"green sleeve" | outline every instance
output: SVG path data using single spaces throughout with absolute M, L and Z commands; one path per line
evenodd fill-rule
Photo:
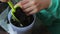
M 56 18 L 59 18 L 60 20 L 60 7 L 59 3 L 60 5 L 60 0 L 51 0 L 50 6 L 48 8 L 48 12 Z
M 54 20 L 58 22 L 56 19 L 60 19 L 60 0 L 51 0 L 50 4 L 48 8 L 48 9 L 41 10 L 41 11 L 37 13 L 38 18 L 41 20 L 42 20 L 42 22 L 46 25 L 51 25 L 52 24 Z

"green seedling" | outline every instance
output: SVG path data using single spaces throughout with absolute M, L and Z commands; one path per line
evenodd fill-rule
M 20 26 L 23 26 L 20 21 L 20 20 L 15 17 L 14 12 L 16 12 L 16 8 L 20 6 L 14 6 L 12 2 L 9 0 L 9 2 L 8 3 L 12 10 L 11 15 L 12 13 L 12 19 L 18 21 L 16 22 L 20 23 Z

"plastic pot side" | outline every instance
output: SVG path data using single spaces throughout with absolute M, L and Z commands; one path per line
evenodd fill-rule
M 35 14 L 34 16 L 33 14 L 34 19 L 32 23 L 29 25 L 25 27 L 17 27 L 12 24 L 10 20 L 11 20 L 12 15 L 11 14 L 11 10 L 8 15 L 8 20 L 12 29 L 14 29 L 12 30 L 18 33 L 16 34 L 31 34 L 32 32 L 32 28 L 35 22 L 36 18 Z

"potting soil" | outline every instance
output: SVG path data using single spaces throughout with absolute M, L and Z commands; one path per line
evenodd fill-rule
M 12 18 L 11 21 L 15 26 L 20 27 L 21 27 L 20 24 L 24 25 L 22 26 L 25 27 L 31 24 L 33 21 L 34 20 L 33 15 L 27 16 L 19 6 L 17 9 L 16 7 L 16 12 L 14 14 L 16 18 L 20 20 L 21 23 L 17 23 L 19 22 L 13 20 Z

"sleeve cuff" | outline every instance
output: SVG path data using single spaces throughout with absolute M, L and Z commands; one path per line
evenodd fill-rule
M 56 10 L 58 6 L 58 0 L 51 0 L 50 4 L 47 10 L 52 11 L 56 11 Z

